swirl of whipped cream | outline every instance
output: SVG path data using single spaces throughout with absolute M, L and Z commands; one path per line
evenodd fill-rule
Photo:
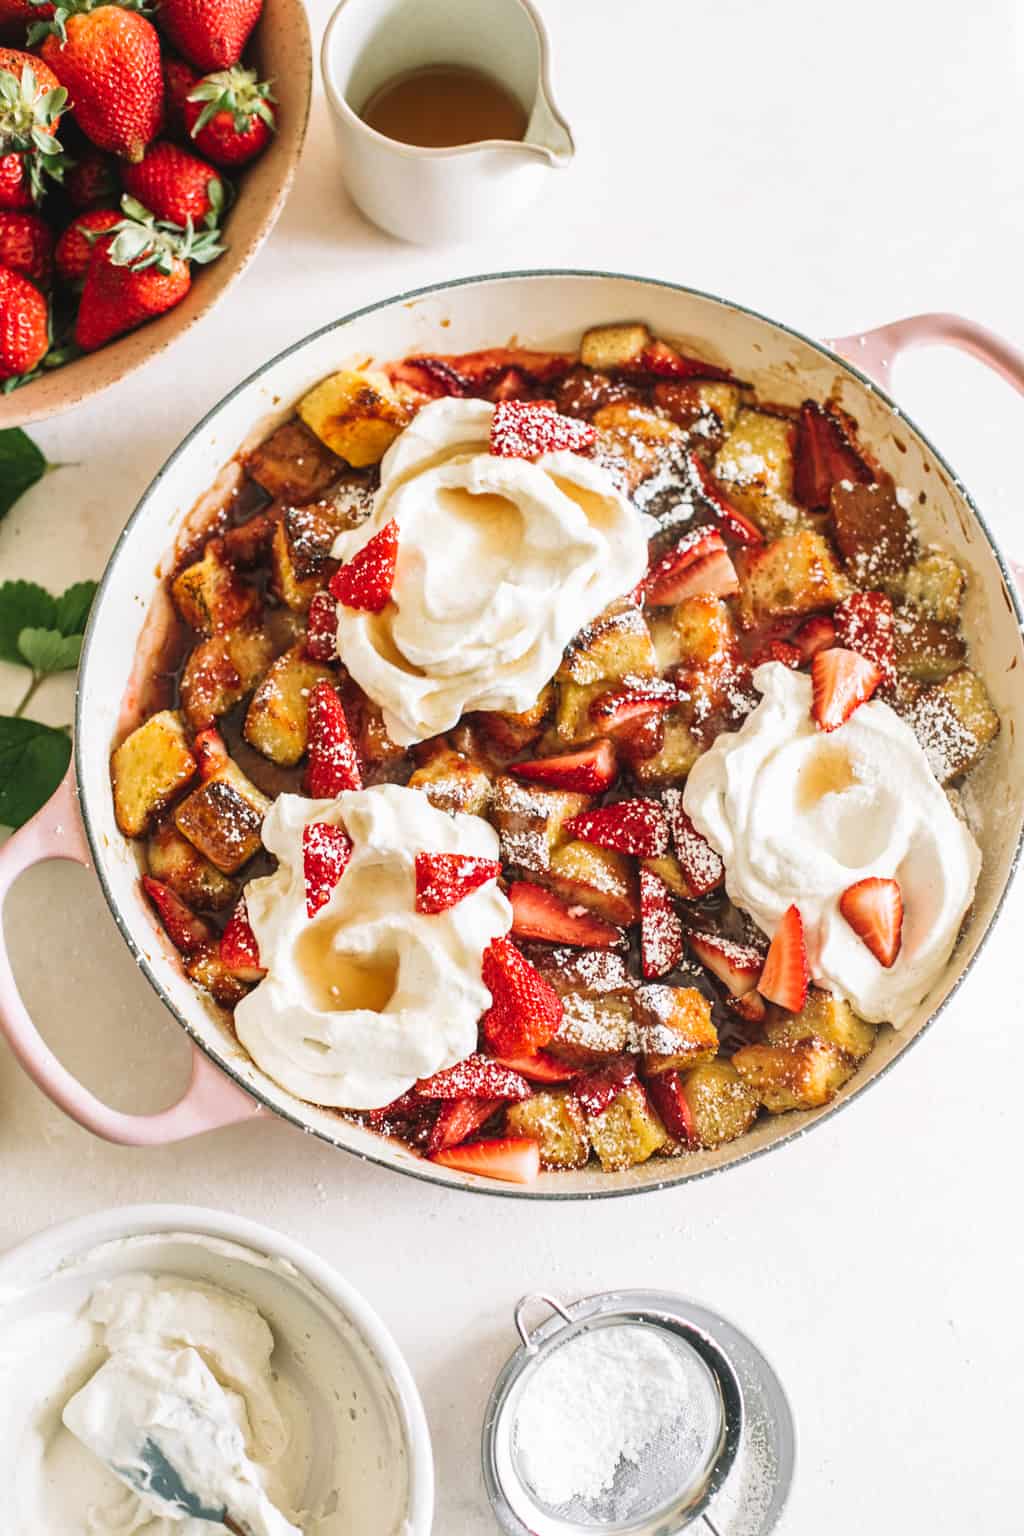
M 498 835 L 484 818 L 440 811 L 418 790 L 383 783 L 323 801 L 282 793 L 262 824 L 263 843 L 279 862 L 274 874 L 248 882 L 244 896 L 266 976 L 234 1010 L 238 1039 L 265 1073 L 300 1098 L 317 1104 L 354 1109 L 379 1108 L 401 1095 L 416 1081 L 467 1057 L 476 1047 L 478 1021 L 492 999 L 481 978 L 482 956 L 490 941 L 510 929 L 513 909 L 496 883 L 490 881 L 441 914 L 416 912 L 414 860 L 418 851 L 498 858 Z M 312 920 L 307 916 L 303 856 L 303 828 L 316 821 L 344 827 L 353 844 L 350 860 L 327 902 Z
M 824 735 L 811 718 L 811 678 L 770 662 L 756 669 L 753 680 L 764 697 L 737 733 L 722 734 L 691 770 L 684 793 L 684 809 L 725 862 L 727 894 L 770 936 L 791 903 L 801 911 L 812 979 L 849 1003 L 864 1019 L 901 1026 L 909 1021 L 946 966 L 974 892 L 981 861 L 980 849 L 941 789 L 911 728 L 878 699 L 859 707 L 841 728 Z M 891 969 L 882 967 L 839 912 L 839 898 L 849 885 L 872 876 L 897 880 L 904 903 L 902 947 Z
M 645 573 L 651 520 L 630 505 L 598 462 L 568 451 L 545 454 L 536 461 L 492 455 L 488 450 L 493 405 L 484 401 L 448 397 L 425 406 L 385 454 L 372 517 L 357 530 L 339 534 L 331 553 L 344 562 L 393 519 L 398 524 L 399 546 L 392 602 L 378 615 L 338 606 L 338 652 L 353 678 L 382 709 L 387 731 L 398 744 L 407 745 L 452 728 L 468 709 L 521 711 L 529 707 L 555 672 L 568 641 L 615 598 L 630 590 Z

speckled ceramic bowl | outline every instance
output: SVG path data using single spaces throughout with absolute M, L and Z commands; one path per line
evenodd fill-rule
M 267 0 L 249 52 L 261 78 L 272 80 L 277 104 L 278 130 L 267 150 L 239 177 L 239 194 L 225 224 L 226 253 L 208 267 L 194 269 L 192 289 L 182 303 L 166 314 L 89 355 L 45 374 L 7 395 L 0 395 L 0 428 L 25 425 L 57 415 L 79 405 L 145 365 L 202 320 L 243 273 L 276 223 L 292 184 L 306 132 L 312 88 L 312 46 L 307 16 L 302 0 Z

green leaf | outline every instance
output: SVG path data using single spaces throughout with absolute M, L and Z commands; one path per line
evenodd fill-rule
M 41 451 L 22 429 L 16 427 L 0 430 L 0 520 L 7 513 L 22 493 L 38 481 L 46 471 L 47 462 Z
M 44 674 L 72 670 L 77 667 L 81 652 L 82 634 L 63 636 L 58 629 L 34 628 L 24 628 L 18 635 L 18 647 L 24 659 L 36 673 Z
M 76 583 L 66 589 L 56 601 L 56 627 L 62 636 L 78 636 L 84 633 L 89 614 L 98 583 L 91 580 Z
M 32 817 L 58 786 L 70 761 L 71 741 L 65 732 L 26 719 L 0 716 L 0 825 L 16 828 Z
M 26 664 L 18 646 L 19 635 L 26 628 L 54 628 L 57 621 L 57 604 L 55 599 L 39 585 L 25 581 L 11 581 L 0 584 L 0 659 L 20 665 Z

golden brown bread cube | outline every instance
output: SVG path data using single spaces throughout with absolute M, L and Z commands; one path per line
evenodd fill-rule
M 274 529 L 271 549 L 271 584 L 275 593 L 288 608 L 298 612 L 306 612 L 316 591 L 324 585 L 331 568 L 327 563 L 337 531 L 317 507 L 289 508 Z
M 593 417 L 593 424 L 598 432 L 597 452 L 627 493 L 633 492 L 667 462 L 681 457 L 687 442 L 687 434 L 667 417 L 645 406 L 627 402 L 616 402 L 600 408 Z
M 156 816 L 189 784 L 197 769 L 197 762 L 190 749 L 181 715 L 177 711 L 165 710 L 153 715 L 129 735 L 111 755 L 111 773 L 115 815 L 119 829 L 128 837 L 139 837 L 148 830 Z
M 395 438 L 412 417 L 409 407 L 397 397 L 383 373 L 342 370 L 322 381 L 299 402 L 298 415 L 334 454 L 357 469 L 378 463 Z
M 205 730 L 242 700 L 253 689 L 274 658 L 274 644 L 265 626 L 247 622 L 238 628 L 209 636 L 195 646 L 187 659 L 180 681 L 181 706 L 190 730 L 195 733 Z
M 560 744 L 576 745 L 588 742 L 599 733 L 599 727 L 591 715 L 591 706 L 595 700 L 607 692 L 609 687 L 607 680 L 584 685 L 563 681 L 557 685 L 557 705 L 555 721 L 555 733 Z
M 828 543 L 819 533 L 803 530 L 778 539 L 749 554 L 741 563 L 739 605 L 740 621 L 744 628 L 751 628 L 777 618 L 794 617 L 824 608 L 832 608 L 850 592 L 849 583 L 837 566 Z
M 652 677 L 659 668 L 650 632 L 644 614 L 634 603 L 618 600 L 582 629 L 567 648 L 556 675 L 557 681 L 585 686 L 601 681 L 617 681 L 627 676 Z
M 819 988 L 810 987 L 803 1010 L 795 1015 L 781 1014 L 771 1019 L 764 1029 L 766 1042 L 773 1045 L 783 1045 L 806 1039 L 817 1039 L 834 1047 L 857 1062 L 864 1059 L 873 1047 L 877 1033 L 877 1026 L 859 1017 L 847 1002 Z
M 718 450 L 735 423 L 743 395 L 742 386 L 721 381 L 709 380 L 663 380 L 655 384 L 653 391 L 654 403 L 673 421 L 687 430 L 702 454 L 713 454 Z
M 976 767 L 1001 725 L 983 682 L 966 667 L 942 681 L 923 690 L 911 706 L 907 718 L 919 740 L 937 779 L 944 784 Z
M 603 949 L 595 950 L 572 946 L 554 946 L 538 941 L 525 944 L 524 951 L 533 964 L 562 998 L 574 992 L 586 998 L 601 999 L 613 994 L 627 998 L 638 984 L 631 975 L 625 958 L 618 952 Z
M 334 675 L 329 668 L 309 658 L 301 644 L 293 647 L 273 662 L 256 689 L 246 714 L 243 730 L 246 741 L 270 760 L 282 766 L 294 766 L 307 749 L 309 696 L 316 682 L 333 680 Z
M 248 456 L 245 465 L 246 473 L 273 498 L 297 504 L 313 500 L 333 483 L 342 472 L 343 466 L 325 444 L 296 417 L 284 424 Z
M 232 974 L 220 959 L 218 944 L 205 945 L 184 962 L 185 971 L 193 982 L 211 994 L 215 1001 L 226 1008 L 233 1008 L 250 990 L 250 986 Z
M 668 1136 L 664 1126 L 639 1083 L 634 1082 L 621 1090 L 601 1114 L 586 1117 L 590 1139 L 604 1171 L 619 1171 L 645 1162 L 666 1144 Z
M 651 871 L 664 881 L 673 895 L 685 900 L 693 900 L 695 894 L 688 881 L 678 860 L 674 854 L 667 853 L 662 855 L 642 858 L 640 862 L 642 867 Z
M 553 850 L 566 838 L 561 827 L 568 818 L 587 809 L 591 802 L 588 797 L 524 783 L 508 775 L 501 775 L 494 781 L 491 808 L 491 818 L 499 833 L 502 861 L 535 873 L 547 871 Z
M 542 1168 L 569 1169 L 585 1166 L 590 1154 L 590 1140 L 584 1114 L 577 1100 L 565 1092 L 538 1092 L 530 1099 L 510 1105 L 506 1113 L 506 1134 L 512 1137 L 529 1137 L 539 1142 Z
M 923 555 L 907 572 L 904 590 L 905 601 L 927 617 L 946 624 L 955 624 L 958 619 L 965 586 L 965 574 L 956 561 L 942 551 L 932 550 Z
M 715 457 L 712 469 L 730 501 L 754 520 L 769 537 L 780 536 L 806 525 L 806 514 L 794 503 L 793 488 L 795 427 L 791 419 L 744 406 L 738 412 L 731 428 Z
M 178 831 L 171 820 L 159 824 L 150 835 L 147 846 L 147 863 L 150 875 L 169 887 L 191 907 L 198 910 L 219 911 L 233 905 L 238 896 L 238 886 L 211 863 Z
M 630 1046 L 634 1032 L 633 1013 L 627 996 L 615 992 L 602 996 L 588 995 L 584 992 L 557 987 L 562 1001 L 563 1011 L 558 1030 L 547 1047 L 553 1055 L 573 1066 L 583 1067 L 593 1065 L 621 1054 Z
M 896 611 L 894 629 L 894 661 L 898 670 L 917 682 L 928 683 L 941 681 L 962 666 L 966 658 L 966 646 L 957 624 L 946 624 L 908 608 L 900 608 Z
M 409 787 L 422 790 L 433 805 L 447 811 L 484 815 L 490 802 L 492 790 L 491 780 L 482 766 L 467 756 L 446 747 L 442 742 L 412 774 L 409 780 Z
M 201 558 L 181 571 L 171 583 L 172 597 L 180 615 L 192 629 L 207 635 L 239 626 L 247 618 L 253 616 L 260 605 L 259 595 L 254 588 L 245 586 L 224 558 L 222 542 L 213 538 L 206 545 Z
M 781 1113 L 795 1109 L 812 1109 L 828 1103 L 839 1089 L 854 1073 L 854 1062 L 834 1046 L 817 1039 L 807 1039 L 783 1045 L 754 1044 L 743 1047 L 732 1058 L 733 1065 L 764 1107 L 771 1113 Z
M 653 621 L 652 632 L 659 670 L 664 671 L 675 665 L 701 666 L 727 656 L 732 652 L 736 639 L 735 629 L 729 609 L 723 600 L 711 594 L 695 594 L 670 609 L 662 609 Z
M 595 410 L 606 404 L 625 399 L 639 400 L 641 396 L 638 387 L 630 381 L 578 365 L 565 374 L 553 387 L 553 398 L 559 413 L 589 419 Z
M 673 709 L 663 716 L 664 745 L 653 756 L 636 761 L 632 766 L 634 775 L 641 785 L 648 787 L 677 784 L 684 779 L 703 751 L 682 713 Z
M 260 827 L 271 802 L 247 777 L 233 760 L 225 756 L 213 775 L 192 791 L 174 812 L 174 823 L 180 833 L 224 874 L 235 874 L 261 847 Z
M 582 364 L 591 369 L 609 371 L 639 363 L 641 355 L 652 339 L 650 331 L 642 323 L 626 323 L 594 327 L 586 331 L 581 339 L 579 356 Z
M 577 839 L 554 848 L 543 881 L 571 902 L 577 902 L 615 925 L 624 926 L 639 919 L 637 878 L 628 858 L 616 852 Z
M 882 589 L 895 596 L 901 594 L 907 573 L 917 556 L 917 543 L 909 512 L 901 503 L 892 484 L 864 484 L 842 481 L 832 487 L 830 506 L 834 538 L 847 568 L 858 586 Z
M 486 734 L 500 751 L 513 755 L 521 753 L 539 738 L 554 705 L 556 689 L 549 683 L 544 686 L 533 705 L 521 712 L 490 711 L 478 712 L 475 717 Z
M 710 1150 L 738 1138 L 748 1130 L 756 1118 L 759 1106 L 757 1096 L 728 1061 L 716 1060 L 698 1066 L 688 1073 L 683 1082 L 683 1092 L 690 1114 L 695 1140 L 700 1147 Z
M 697 988 L 649 983 L 639 986 L 632 995 L 635 1024 L 633 1049 L 642 1054 L 644 1074 L 657 1074 L 671 1070 L 685 1071 L 703 1062 L 715 1059 L 718 1048 L 718 1035 L 713 1023 L 709 1000 Z

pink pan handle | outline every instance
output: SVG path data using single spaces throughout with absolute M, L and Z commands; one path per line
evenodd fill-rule
M 181 1099 L 172 1107 L 149 1116 L 120 1112 L 102 1103 L 60 1063 L 38 1032 L 19 995 L 10 962 L 2 922 L 3 907 L 10 888 L 25 869 L 49 859 L 68 859 L 89 868 L 89 852 L 78 808 L 72 767 L 63 781 L 43 808 L 0 848 L 0 1029 L 24 1070 L 44 1093 L 74 1121 L 101 1138 L 124 1145 L 151 1146 L 166 1144 L 247 1119 L 261 1113 L 260 1107 L 194 1047 L 191 1079 Z

